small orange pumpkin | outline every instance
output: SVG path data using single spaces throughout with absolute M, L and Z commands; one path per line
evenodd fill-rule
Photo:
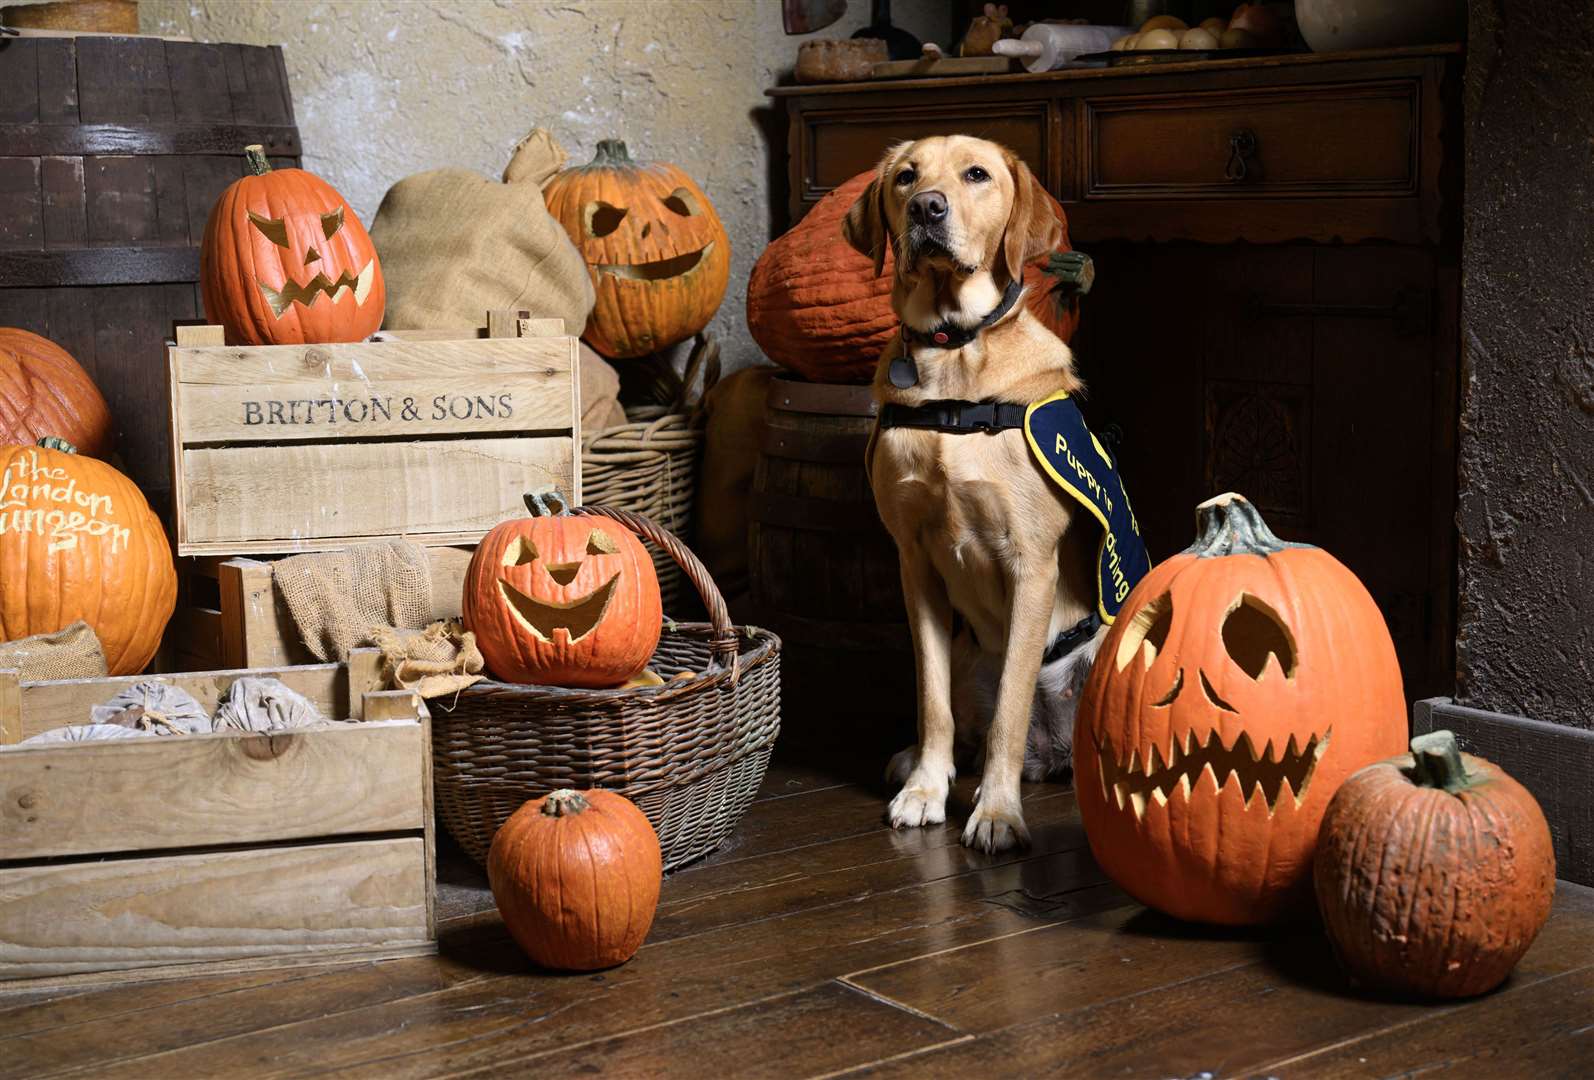
M 0 641 L 55 632 L 80 619 L 90 623 L 101 643 L 112 676 L 141 672 L 153 657 L 175 605 L 177 581 L 171 552 L 163 526 L 133 482 L 107 463 L 77 455 L 68 443 L 48 437 L 38 446 L 0 446 Z
M 622 140 L 602 140 L 591 163 L 560 172 L 543 186 L 547 209 L 563 226 L 589 267 L 597 299 L 583 337 L 599 353 L 618 360 L 651 354 L 693 336 L 707 326 L 722 302 L 729 279 L 730 239 L 715 209 L 697 183 L 676 165 L 633 162 Z
M 1555 862 L 1550 832 L 1540 806 L 1526 789 L 1488 760 L 1460 753 L 1454 733 L 1438 730 L 1411 740 L 1411 753 L 1365 767 L 1346 780 L 1331 801 L 1323 821 L 1315 861 L 1315 888 L 1324 924 L 1342 966 L 1355 981 L 1382 990 L 1425 997 L 1453 998 L 1482 994 L 1503 982 L 1539 933 L 1549 914 L 1555 888 Z
M 463 617 L 492 673 L 505 681 L 576 687 L 614 687 L 642 672 L 658 644 L 662 628 L 662 603 L 655 567 L 646 549 L 631 531 L 605 517 L 570 514 L 561 494 L 526 496 L 532 517 L 498 524 L 480 543 L 468 567 L 463 594 Z
M 852 248 L 841 235 L 842 219 L 876 174 L 871 170 L 855 176 L 822 198 L 793 228 L 770 244 L 755 265 L 747 287 L 746 316 L 749 330 L 762 351 L 774 362 L 815 382 L 862 383 L 872 380 L 881 353 L 900 325 L 891 305 L 893 254 L 886 250 L 883 273 L 876 275 L 873 260 Z M 1025 267 L 1026 307 L 1066 343 L 1077 325 L 1077 310 L 1062 282 L 1050 273 L 1051 257 L 1046 255 Z M 1069 251 L 1065 213 L 1054 199 L 1053 208 L 1064 231 L 1057 252 Z
M 87 456 L 102 458 L 111 452 L 113 441 L 112 419 L 105 401 L 90 376 L 65 349 L 43 337 L 21 329 L 0 327 L 0 445 L 31 444 L 46 436 L 56 436 L 78 447 Z
M 260 145 L 245 148 L 252 174 L 237 180 L 220 195 L 208 219 L 201 250 L 201 284 L 206 317 L 226 328 L 228 343 L 254 345 L 353 342 L 364 340 L 380 328 L 385 310 L 385 287 L 376 250 L 348 202 L 327 181 L 301 169 L 272 170 Z
M 1276 538 L 1249 502 L 1232 493 L 1204 502 L 1196 512 L 1200 536 L 1192 547 L 1156 566 L 1131 592 L 1106 638 L 1081 696 L 1074 738 L 1077 800 L 1092 851 L 1101 867 L 1135 898 L 1178 918 L 1224 924 L 1261 923 L 1293 915 L 1310 904 L 1311 865 L 1322 815 L 1337 787 L 1358 768 L 1401 751 L 1407 736 L 1405 701 L 1394 646 L 1377 605 L 1352 573 L 1324 550 Z
M 657 835 L 642 811 L 622 795 L 602 790 L 579 792 L 565 789 L 521 806 L 495 833 L 488 855 L 487 871 L 495 902 L 510 934 L 532 961 L 546 968 L 588 972 L 628 961 L 642 944 L 653 921 L 662 881 L 662 855 Z

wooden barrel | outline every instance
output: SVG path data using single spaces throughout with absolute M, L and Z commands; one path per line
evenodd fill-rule
M 211 206 L 222 190 L 245 172 L 244 145 L 262 143 L 276 167 L 296 166 L 301 151 L 280 48 L 164 41 L 153 37 L 0 38 L 0 325 L 22 327 L 59 342 L 92 374 L 112 409 L 118 432 L 117 450 L 127 470 L 161 511 L 169 509 L 170 469 L 165 343 L 174 321 L 201 318 L 199 247 Z

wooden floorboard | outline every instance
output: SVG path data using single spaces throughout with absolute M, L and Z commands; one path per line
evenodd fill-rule
M 1237 933 L 1191 928 L 1142 910 L 1104 879 L 1089 857 L 1072 795 L 1060 785 L 1027 785 L 1024 804 L 1035 847 L 996 858 L 967 850 L 957 841 L 974 785 L 960 781 L 946 826 L 896 832 L 882 826 L 885 792 L 874 780 L 801 765 L 772 769 L 731 845 L 665 881 L 653 933 L 630 964 L 594 975 L 557 975 L 533 970 L 508 938 L 476 868 L 467 862 L 450 871 L 452 904 L 438 957 L 209 976 L 63 993 L 0 994 L 0 1080 L 40 1077 L 411 1077 L 596 1073 L 609 1076 L 992 1076 L 1297 1076 L 1594 1076 L 1594 891 L 1564 884 L 1543 934 L 1504 989 L 1468 1003 L 1420 1004 L 1377 1000 L 1349 990 L 1315 927 Z

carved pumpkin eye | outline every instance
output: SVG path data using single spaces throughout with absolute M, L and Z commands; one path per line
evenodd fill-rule
M 251 211 L 247 211 L 248 218 L 255 228 L 264 236 L 278 247 L 289 248 L 289 242 L 285 220 L 268 218 Z
M 1149 669 L 1166 642 L 1171 630 L 1173 614 L 1172 594 L 1164 593 L 1139 608 L 1130 618 L 1129 625 L 1120 641 L 1116 657 L 1116 666 L 1121 672 L 1138 652 L 1143 652 L 1144 667 Z
M 610 536 L 600 530 L 594 529 L 589 535 L 586 547 L 586 554 L 590 556 L 617 554 L 619 550 L 618 546 Z
M 590 237 L 599 238 L 609 235 L 618 228 L 628 213 L 627 208 L 617 207 L 601 200 L 588 203 L 584 209 L 585 230 Z
M 337 210 L 321 215 L 322 230 L 325 238 L 329 239 L 341 229 L 344 219 L 344 208 L 340 207 Z
M 530 564 L 538 558 L 538 553 L 534 544 L 523 536 L 517 538 L 507 547 L 503 557 L 502 566 L 518 566 Z
M 664 205 L 676 215 L 684 217 L 692 217 L 701 212 L 697 201 L 691 193 L 685 188 L 677 188 L 668 196 L 662 200 Z
M 1221 634 L 1225 649 L 1232 660 L 1253 680 L 1259 680 L 1266 668 L 1269 655 L 1276 656 L 1286 679 L 1293 678 L 1297 662 L 1297 651 L 1293 636 L 1284 621 L 1272 607 L 1252 594 L 1242 593 L 1224 617 Z

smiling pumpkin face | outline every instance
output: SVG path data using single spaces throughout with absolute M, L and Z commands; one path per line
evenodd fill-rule
M 236 181 L 220 196 L 209 218 L 202 247 L 201 279 L 206 316 L 226 327 L 229 343 L 250 345 L 350 342 L 363 340 L 380 328 L 385 309 L 385 287 L 375 249 L 357 216 L 335 189 L 314 174 L 297 169 L 271 170 L 262 153 L 251 147 L 249 157 L 254 174 Z
M 497 525 L 479 545 L 467 573 L 463 599 L 464 618 L 493 674 L 505 681 L 576 687 L 615 687 L 640 672 L 654 653 L 661 631 L 661 600 L 653 562 L 634 533 L 603 517 L 565 514 L 560 510 Z
M 1076 792 L 1092 851 L 1103 868 L 1138 900 L 1180 918 L 1231 925 L 1272 921 L 1309 902 L 1310 871 L 1320 820 L 1337 786 L 1357 768 L 1399 752 L 1406 739 L 1405 705 L 1397 659 L 1385 624 L 1371 596 L 1350 571 L 1322 549 L 1279 541 L 1245 499 L 1228 494 L 1198 509 L 1201 536 L 1193 547 L 1157 566 L 1132 592 L 1102 647 L 1081 699 L 1075 730 Z
M 677 166 L 632 161 L 623 142 L 604 140 L 590 164 L 562 172 L 547 182 L 544 192 L 549 211 L 563 226 L 588 265 L 598 299 L 583 336 L 595 350 L 614 359 L 647 355 L 691 337 L 706 326 L 721 303 L 728 283 L 730 244 L 722 222 L 701 188 Z

